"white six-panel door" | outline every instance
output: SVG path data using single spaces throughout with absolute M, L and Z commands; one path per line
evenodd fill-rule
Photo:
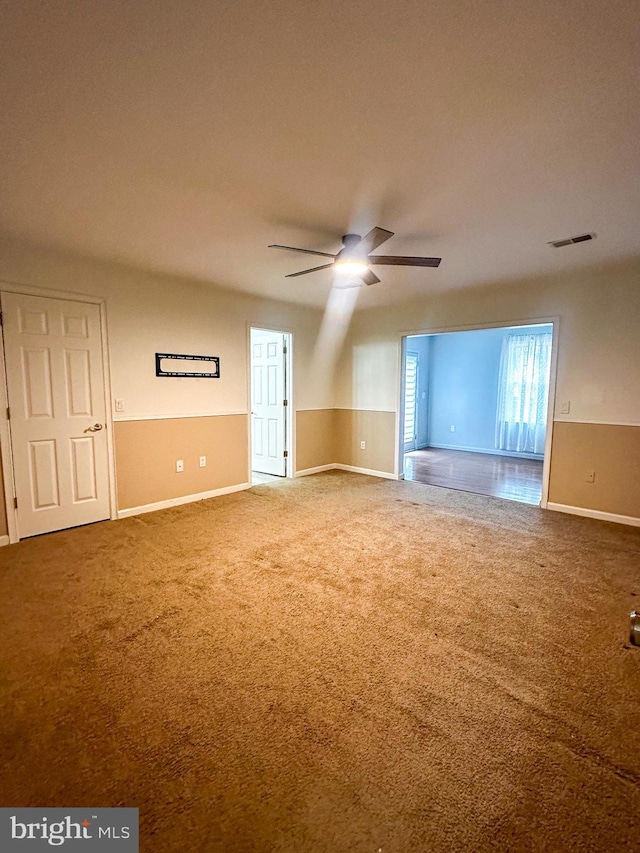
M 109 483 L 101 331 L 99 305 L 9 293 L 2 293 L 2 303 L 12 450 L 17 499 L 18 529 L 21 538 L 109 518 Z
M 285 334 L 259 329 L 251 329 L 251 367 L 252 373 L 251 386 L 252 408 L 252 471 L 282 476 L 286 476 L 285 438 L 286 408 L 284 404 L 285 394 L 285 356 L 284 348 Z

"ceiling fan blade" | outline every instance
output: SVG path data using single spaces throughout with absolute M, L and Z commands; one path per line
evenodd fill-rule
M 379 255 L 369 257 L 368 262 L 373 265 L 396 265 L 405 266 L 428 267 L 438 267 L 442 259 L 440 258 L 402 256 L 387 256 Z
M 367 285 L 372 285 L 381 281 L 371 270 L 367 270 L 362 276 L 362 281 Z
M 271 244 L 267 247 L 272 248 L 277 248 L 309 254 L 327 257 L 335 258 L 334 254 L 318 251 L 299 248 L 287 246 L 276 244 Z
M 358 245 L 368 254 L 384 243 L 394 235 L 395 233 L 378 227 L 373 227 L 362 239 Z
M 328 268 L 333 266 L 333 261 L 332 263 L 321 265 L 314 268 L 309 269 L 298 272 L 284 276 L 287 277 L 295 277 L 323 269 Z

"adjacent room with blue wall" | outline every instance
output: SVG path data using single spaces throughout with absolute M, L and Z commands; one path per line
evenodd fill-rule
M 547 324 L 482 329 L 406 337 L 403 441 L 405 478 L 532 503 L 540 502 L 545 444 L 553 325 Z

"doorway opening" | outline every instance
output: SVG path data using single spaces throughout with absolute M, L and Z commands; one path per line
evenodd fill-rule
M 250 374 L 251 420 L 250 430 L 251 452 L 251 481 L 253 485 L 277 482 L 279 478 L 290 476 L 293 469 L 290 450 L 292 431 L 290 397 L 291 333 L 269 329 L 250 327 L 251 369 Z
M 553 322 L 527 325 L 477 329 L 407 336 L 403 340 L 403 358 L 400 445 L 400 470 L 403 478 L 423 483 L 509 499 L 535 505 L 545 505 L 551 435 L 547 428 L 552 390 Z

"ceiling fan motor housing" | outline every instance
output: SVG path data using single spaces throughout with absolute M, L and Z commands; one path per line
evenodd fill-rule
M 361 235 L 353 234 L 345 234 L 342 238 L 343 247 L 338 253 L 335 258 L 335 263 L 339 265 L 341 263 L 351 262 L 368 264 L 368 254 L 360 246 L 362 239 Z

